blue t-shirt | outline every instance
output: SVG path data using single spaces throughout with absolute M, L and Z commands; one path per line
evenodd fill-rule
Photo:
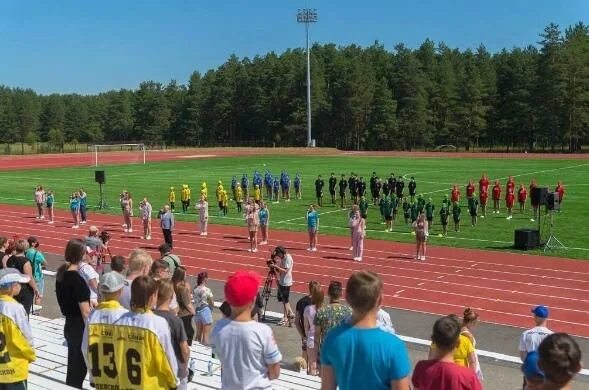
M 74 198 L 70 200 L 70 208 L 72 211 L 79 210 L 80 206 L 80 202 L 79 198 Z
M 319 216 L 317 212 L 318 211 L 313 210 L 315 211 L 309 212 L 307 214 L 307 220 L 308 228 L 316 228 L 318 225 Z
M 404 343 L 397 336 L 378 328 L 356 328 L 348 323 L 343 323 L 329 331 L 323 343 L 320 355 L 322 365 L 332 366 L 339 390 L 346 390 L 368 389 L 373 390 L 389 390 L 391 381 L 403 379 L 409 375 L 411 367 L 408 352 Z
M 260 225 L 266 225 L 268 220 L 268 210 L 265 208 L 261 208 L 258 213 Z
M 54 195 L 47 195 L 46 198 L 46 203 L 47 207 L 52 207 L 54 202 Z

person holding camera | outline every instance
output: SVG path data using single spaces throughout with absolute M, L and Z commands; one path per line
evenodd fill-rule
M 292 326 L 292 322 L 295 317 L 289 302 L 290 293 L 290 289 L 293 283 L 292 272 L 294 262 L 292 257 L 282 245 L 275 248 L 272 254 L 272 259 L 273 261 L 270 266 L 272 270 L 278 274 L 277 300 L 283 303 L 283 318 L 279 325 L 283 326 L 285 325 Z

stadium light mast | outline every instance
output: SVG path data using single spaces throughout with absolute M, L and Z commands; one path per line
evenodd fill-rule
M 318 17 L 316 9 L 303 8 L 305 9 L 299 9 L 297 13 L 297 22 L 305 24 L 306 35 L 307 75 L 307 147 L 314 147 L 312 140 L 311 127 L 311 84 L 310 61 L 309 34 L 309 24 L 317 22 Z

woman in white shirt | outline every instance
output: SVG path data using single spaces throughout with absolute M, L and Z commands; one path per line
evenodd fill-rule
M 212 325 L 213 324 L 212 311 L 214 304 L 212 291 L 206 285 L 208 278 L 207 272 L 200 272 L 197 277 L 197 286 L 193 292 L 195 312 L 196 334 L 196 340 L 203 345 L 209 345 L 209 337 Z
M 311 290 L 311 305 L 306 307 L 303 314 L 307 348 L 308 370 L 308 374 L 318 376 L 319 372 L 317 368 L 318 355 L 318 351 L 315 347 L 315 337 L 314 339 L 315 331 L 314 320 L 317 310 L 322 306 L 324 299 L 324 293 L 320 284 L 318 284 Z

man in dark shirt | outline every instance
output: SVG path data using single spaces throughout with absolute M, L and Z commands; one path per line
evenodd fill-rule
M 381 179 L 377 177 L 377 179 L 375 183 L 375 194 L 372 196 L 374 197 L 373 202 L 374 200 L 374 205 L 377 205 L 380 198 L 382 183 Z
M 374 202 L 375 197 L 375 193 L 376 183 L 378 179 L 376 172 L 373 172 L 372 176 L 369 181 L 369 186 L 371 193 L 373 201 Z
M 363 177 L 361 177 L 359 178 L 358 187 L 358 198 L 364 197 L 366 192 L 366 182 L 365 182 Z
M 322 201 L 323 197 L 323 193 L 324 181 L 321 175 L 318 175 L 318 177 L 315 182 L 316 196 L 317 200 L 317 204 L 321 207 L 323 206 Z
M 344 208 L 345 206 L 346 195 L 346 191 L 348 184 L 344 174 L 342 174 L 339 183 L 339 192 L 341 204 L 341 208 Z
M 348 180 L 348 185 L 352 204 L 357 204 L 357 179 L 356 175 L 352 172 L 350 177 Z
M 391 189 L 391 188 L 389 183 L 388 180 L 384 179 L 382 185 L 382 192 L 385 197 L 390 195 Z M 394 192 L 394 187 L 393 190 Z
M 335 175 L 336 174 L 332 172 L 330 177 L 329 180 L 329 192 L 331 196 L 332 205 L 336 203 L 336 191 L 337 179 Z
M 396 182 L 395 191 L 396 189 L 396 194 L 398 198 L 402 198 L 405 185 L 404 181 L 403 180 L 401 176 Z
M 409 194 L 412 202 L 415 198 L 416 192 L 416 183 L 414 177 L 412 176 L 408 184 Z
M 388 181 L 389 187 L 391 192 L 396 190 L 396 186 L 397 180 L 395 177 L 394 173 L 391 173 L 390 176 L 387 181 Z

